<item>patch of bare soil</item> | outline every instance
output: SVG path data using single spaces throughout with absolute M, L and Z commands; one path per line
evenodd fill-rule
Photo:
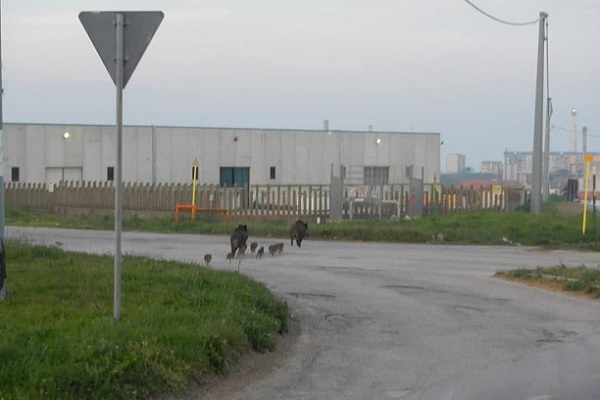
M 600 302 L 600 298 L 595 297 L 591 295 L 582 292 L 572 291 L 568 291 L 563 289 L 563 283 L 555 281 L 546 280 L 542 279 L 537 280 L 535 279 L 526 279 L 520 278 L 508 277 L 504 275 L 498 275 L 495 277 L 509 281 L 517 282 L 529 286 L 539 288 L 546 290 L 564 294 L 568 296 L 585 299 L 591 300 L 595 301 Z
M 275 352 L 261 353 L 252 351 L 242 356 L 235 365 L 231 366 L 228 372 L 224 375 L 211 378 L 201 384 L 194 385 L 183 394 L 178 396 L 163 397 L 163 400 L 221 400 L 229 398 L 233 394 L 241 390 L 245 387 L 264 378 L 277 369 L 284 365 L 293 353 L 295 345 L 299 336 L 301 323 L 298 319 L 290 317 L 288 321 L 288 332 L 277 336 Z
M 583 204 L 579 203 L 571 202 L 561 202 L 556 205 L 556 209 L 559 213 L 563 214 L 572 215 L 579 214 L 583 212 Z

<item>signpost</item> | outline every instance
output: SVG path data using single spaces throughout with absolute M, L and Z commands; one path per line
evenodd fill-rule
M 150 11 L 146 12 L 81 12 L 78 17 L 104 64 L 116 87 L 116 114 L 117 150 L 115 174 L 115 247 L 114 270 L 114 320 L 120 320 L 121 284 L 121 243 L 122 219 L 122 92 L 165 15 L 159 11 Z

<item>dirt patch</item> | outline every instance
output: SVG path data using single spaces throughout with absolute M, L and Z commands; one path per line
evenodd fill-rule
M 164 400 L 220 400 L 227 399 L 247 386 L 264 378 L 277 369 L 283 366 L 293 353 L 296 344 L 301 331 L 301 322 L 296 318 L 290 317 L 288 321 L 288 332 L 282 335 L 278 335 L 276 339 L 276 351 L 266 353 L 250 352 L 242 356 L 238 362 L 224 375 L 211 378 L 200 384 L 194 385 L 182 395 L 160 398 Z
M 556 211 L 561 214 L 572 215 L 581 214 L 583 211 L 583 204 L 579 203 L 571 202 L 561 202 L 557 204 L 556 205 Z
M 573 297 L 591 300 L 595 301 L 600 302 L 600 298 L 596 297 L 592 295 L 581 292 L 575 291 L 568 291 L 563 288 L 563 283 L 555 281 L 551 281 L 542 279 L 537 280 L 520 278 L 510 277 L 503 275 L 496 275 L 497 278 L 505 280 L 524 284 L 528 286 L 539 288 L 550 291 L 564 294 L 568 296 Z

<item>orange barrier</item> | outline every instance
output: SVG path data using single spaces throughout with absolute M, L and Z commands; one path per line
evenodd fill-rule
M 181 204 L 176 204 L 175 209 L 175 220 L 177 221 L 179 218 L 179 211 L 190 211 L 192 219 L 195 219 L 196 212 L 215 212 L 220 214 L 225 217 L 227 216 L 228 210 L 224 208 L 210 208 L 198 207 L 193 205 Z

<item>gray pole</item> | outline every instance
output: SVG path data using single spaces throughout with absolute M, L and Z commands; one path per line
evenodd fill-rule
M 531 200 L 531 213 L 538 214 L 541 212 L 541 190 L 542 168 L 542 150 L 543 128 L 543 116 L 544 68 L 544 51 L 545 29 L 545 24 L 548 14 L 544 12 L 540 12 L 538 47 L 536 91 L 534 131 L 532 162 L 532 180 L 530 202 Z
M 585 156 L 587 153 L 587 128 L 588 127 L 584 126 L 582 128 L 582 146 L 583 155 Z
M 121 243 L 122 221 L 122 136 L 123 82 L 124 44 L 124 15 L 117 12 L 116 17 L 116 117 L 117 139 L 117 152 L 115 180 L 115 247 L 114 270 L 114 320 L 120 320 L 121 296 Z
M 1 1 L 0 4 L 0 239 L 4 240 L 5 236 L 5 228 L 4 191 L 4 165 L 3 124 L 2 103 L 3 93 L 2 68 L 1 45 Z
M 4 252 L 3 242 L 5 237 L 5 211 L 4 206 L 5 202 L 4 197 L 5 192 L 4 183 L 4 165 L 3 128 L 2 99 L 3 95 L 2 74 L 1 40 L 1 2 L 0 5 L 0 302 L 6 298 L 6 272 L 5 270 L 6 266 L 3 260 L 2 255 Z
M 549 172 L 550 150 L 550 136 L 551 98 L 547 98 L 546 119 L 545 135 L 544 144 L 544 151 L 543 174 L 543 195 L 542 197 L 544 202 L 549 200 Z
M 156 144 L 156 130 L 154 125 L 152 125 L 152 178 L 152 183 L 155 184 L 157 180 L 157 172 L 156 155 L 157 151 Z

